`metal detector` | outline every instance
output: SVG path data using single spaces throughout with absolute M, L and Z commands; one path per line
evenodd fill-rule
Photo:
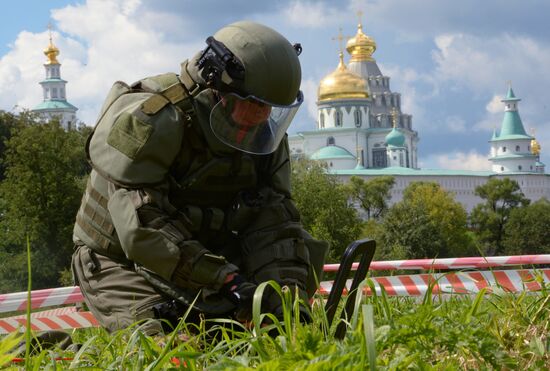
M 325 306 L 325 311 L 327 316 L 329 327 L 332 325 L 337 308 L 354 261 L 359 255 L 361 257 L 351 285 L 345 308 L 341 314 L 341 318 L 347 317 L 351 318 L 354 308 L 355 299 L 357 292 L 357 287 L 365 278 L 374 255 L 376 247 L 376 241 L 368 239 L 356 240 L 348 246 L 342 256 L 339 268 L 331 290 Z M 336 328 L 335 337 L 340 340 L 344 338 L 346 328 L 344 322 L 340 322 Z

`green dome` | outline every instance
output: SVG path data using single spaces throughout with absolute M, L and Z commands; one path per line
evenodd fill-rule
M 316 160 L 341 159 L 355 159 L 355 157 L 348 151 L 345 148 L 334 145 L 328 145 L 330 146 L 323 147 L 318 150 L 312 154 L 311 159 Z
M 405 137 L 398 129 L 394 127 L 390 133 L 385 137 L 385 141 L 388 146 L 399 147 L 404 147 L 405 141 Z

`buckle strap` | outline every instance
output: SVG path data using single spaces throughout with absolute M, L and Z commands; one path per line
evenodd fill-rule
M 187 70 L 188 63 L 188 59 L 181 64 L 181 72 L 179 77 L 183 84 L 187 90 L 190 96 L 194 96 L 198 93 L 200 89 L 200 85 L 196 82 L 193 79 L 190 75 Z

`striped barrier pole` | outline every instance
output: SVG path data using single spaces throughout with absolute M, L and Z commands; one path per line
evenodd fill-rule
M 541 291 L 543 284 L 550 287 L 550 269 L 531 270 L 508 270 L 486 271 L 441 273 L 432 274 L 403 275 L 383 277 L 374 277 L 370 278 L 374 283 L 376 294 L 381 295 L 381 286 L 385 289 L 388 296 L 424 296 L 432 284 L 432 294 L 474 294 L 485 288 L 490 293 L 500 289 L 506 292 Z M 319 292 L 323 295 L 328 295 L 332 289 L 332 281 L 320 282 Z M 368 295 L 372 295 L 371 289 L 367 286 L 364 291 Z M 345 284 L 349 290 L 350 281 Z
M 84 300 L 79 287 L 74 286 L 72 287 L 67 287 L 37 290 L 31 292 L 31 308 L 34 309 L 80 303 L 84 301 Z M 27 304 L 27 292 L 17 292 L 19 293 L 1 294 L 0 297 L 0 313 L 16 311 L 22 311 L 26 310 Z
M 95 327 L 99 327 L 99 323 L 91 312 L 80 312 L 74 307 L 57 308 L 56 309 L 33 313 L 31 315 L 31 329 L 35 331 L 62 330 L 69 329 Z M 5 318 L 0 318 L 0 334 L 6 334 L 17 331 L 24 331 L 27 325 L 26 313 L 22 315 Z
M 451 269 L 474 269 L 498 267 L 526 265 L 550 264 L 550 254 L 544 255 L 499 256 L 497 257 L 472 257 L 454 258 L 432 259 L 397 260 L 391 261 L 375 261 L 371 262 L 369 270 L 428 270 Z M 323 266 L 325 272 L 334 272 L 338 270 L 340 264 L 327 264 Z M 358 263 L 354 263 L 351 269 L 356 269 Z

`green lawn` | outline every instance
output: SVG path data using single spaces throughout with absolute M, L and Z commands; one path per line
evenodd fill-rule
M 292 320 L 296 304 L 283 293 L 288 306 L 283 323 L 278 326 L 258 326 L 248 329 L 236 323 L 220 320 L 208 331 L 205 326 L 198 329 L 186 328 L 184 322 L 180 323 L 180 331 L 162 338 L 153 338 L 143 335 L 138 324 L 133 328 L 110 335 L 101 329 L 76 330 L 72 337 L 82 345 L 78 352 L 44 351 L 30 357 L 28 369 L 103 369 L 118 370 L 165 369 L 214 370 L 237 369 L 283 370 L 365 370 L 374 365 L 379 369 L 429 369 L 444 370 L 467 369 L 509 369 L 542 370 L 550 369 L 550 296 L 547 288 L 539 293 L 509 294 L 498 290 L 490 295 L 437 297 L 427 294 L 423 299 L 376 297 L 358 297 L 353 317 L 348 319 L 348 331 L 343 341 L 334 339 L 334 326 L 328 328 L 321 297 L 314 302 L 312 324 L 303 325 Z M 8 336 L 0 342 L 0 365 L 24 368 L 24 363 L 11 363 L 9 351 L 16 339 Z M 55 356 L 72 358 L 66 361 L 51 360 Z M 260 315 L 256 306 L 255 318 L 259 321 Z

